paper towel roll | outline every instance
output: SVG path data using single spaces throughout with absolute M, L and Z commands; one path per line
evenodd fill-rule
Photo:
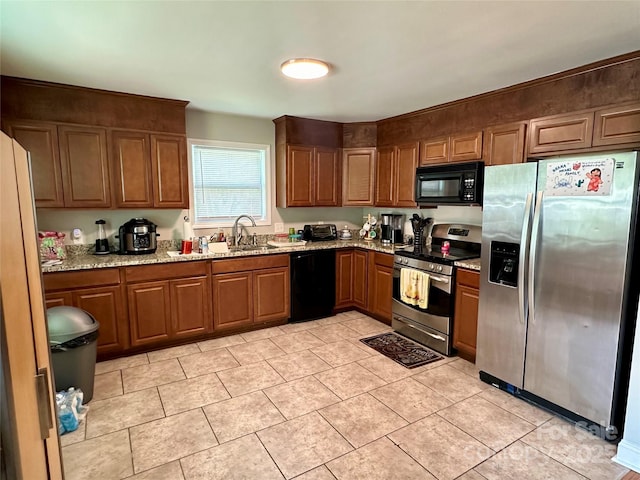
M 192 227 L 189 218 L 185 216 L 184 218 L 183 231 L 183 239 L 191 239 L 194 235 Z

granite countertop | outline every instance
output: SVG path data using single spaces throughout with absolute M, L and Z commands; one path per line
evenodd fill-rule
M 475 258 L 473 259 L 472 259 L 457 261 L 454 264 L 456 267 L 469 269 L 471 270 L 480 271 L 481 269 L 481 259 L 479 258 Z
M 114 254 L 104 255 L 84 254 L 69 256 L 60 264 L 51 266 L 42 266 L 42 273 L 84 270 L 89 269 L 120 267 L 191 261 L 213 260 L 262 255 L 268 255 L 326 249 L 347 248 L 356 247 L 390 254 L 394 253 L 394 246 L 384 246 L 378 241 L 367 241 L 356 239 L 347 241 L 343 240 L 316 242 L 307 242 L 305 246 L 287 247 L 281 247 L 221 253 L 198 254 L 170 256 L 167 252 L 157 250 L 155 254 L 132 255 L 122 255 Z

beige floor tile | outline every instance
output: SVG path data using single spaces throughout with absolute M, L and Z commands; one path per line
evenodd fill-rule
M 335 478 L 327 468 L 325 465 L 321 466 L 313 469 L 301 475 L 295 477 L 295 480 L 335 480 Z
M 530 446 L 518 441 L 506 448 L 475 468 L 478 473 L 488 480 L 502 480 L 506 478 L 511 478 L 521 480 L 546 480 L 551 479 L 574 480 L 585 480 L 585 477 L 547 456 Z M 606 477 L 610 479 L 614 477 Z
M 556 417 L 553 418 L 523 438 L 522 441 L 592 480 L 608 480 L 618 478 L 626 469 L 610 460 L 616 453 L 616 446 L 589 433 L 570 423 Z
M 377 388 L 385 384 L 383 380 L 356 363 L 352 363 L 313 375 L 343 400 Z
M 363 360 L 358 361 L 357 363 L 381 378 L 388 382 L 393 382 L 412 375 L 412 369 L 409 369 L 382 355 L 374 355 Z
M 285 355 L 285 352 L 277 346 L 269 339 L 265 339 L 252 342 L 236 345 L 228 348 L 228 350 L 236 359 L 240 365 L 245 365 L 276 357 Z
M 208 374 L 235 367 L 239 365 L 235 358 L 229 353 L 227 349 L 216 349 L 182 357 L 179 360 L 187 378 L 193 378 L 201 375 Z
M 142 365 L 149 363 L 148 358 L 146 353 L 140 354 L 96 363 L 95 374 L 98 375 L 109 372 L 126 368 L 129 368 Z
M 338 315 L 334 315 L 336 316 L 327 317 L 320 319 L 314 321 L 315 325 L 319 326 L 319 327 L 323 326 L 332 325 L 338 323 L 339 323 L 345 320 L 346 319 Z
M 338 402 L 341 400 L 330 390 L 314 377 L 310 376 L 272 387 L 264 390 L 265 393 L 287 419 L 291 419 Z
M 238 396 L 255 391 L 264 389 L 277 384 L 284 383 L 284 379 L 269 365 L 263 361 L 218 372 L 218 376 L 232 397 Z
M 311 351 L 313 352 L 333 367 L 343 365 L 370 357 L 372 355 L 347 340 L 342 340 L 337 342 L 331 343 L 314 348 Z
M 470 397 L 488 388 L 488 385 L 461 372 L 446 364 L 412 376 L 412 378 L 420 382 L 451 400 L 457 402 Z
M 287 353 L 293 353 L 324 345 L 325 343 L 317 337 L 306 331 L 299 331 L 301 332 L 291 333 L 270 339 L 283 350 Z
M 87 424 L 86 431 L 86 437 L 91 438 L 161 418 L 165 416 L 157 389 L 150 388 L 103 400 L 92 401 L 85 420 Z
M 461 430 L 434 414 L 388 435 L 391 440 L 440 480 L 452 480 L 469 470 L 493 454 L 493 451 Z
M 283 335 L 285 333 L 278 327 L 272 327 L 270 328 L 266 328 L 244 333 L 240 336 L 247 342 L 251 342 L 271 338 L 279 335 Z
M 236 397 L 204 407 L 204 412 L 218 440 L 221 444 L 285 421 L 285 419 L 274 405 L 263 392 L 259 391 Z
M 484 399 L 474 396 L 439 411 L 438 414 L 445 419 L 495 451 L 500 450 L 535 429 L 534 425 Z
M 108 479 L 121 479 L 132 475 L 132 459 L 129 441 L 129 433 L 127 429 L 67 446 L 62 448 L 62 453 L 64 468 L 65 480 Z
M 336 315 L 336 317 L 337 317 L 343 321 L 347 319 L 357 318 L 361 318 L 365 316 L 364 314 L 355 310 L 352 310 L 348 311 L 342 312 Z
M 200 353 L 200 349 L 199 349 L 197 344 L 188 344 L 164 349 L 150 352 L 147 353 L 148 357 L 150 363 L 176 358 L 195 353 Z
M 184 379 L 185 375 L 181 366 L 177 359 L 171 359 L 159 362 L 123 369 L 122 373 L 124 392 L 128 393 Z
M 478 397 L 483 398 L 537 426 L 541 425 L 552 418 L 552 414 L 533 405 L 521 399 L 495 388 L 489 388 L 479 394 Z
M 266 429 L 256 433 L 261 441 L 287 479 L 291 478 L 319 466 L 352 450 L 351 446 L 316 411 L 309 414 Z
M 391 479 L 414 480 L 437 480 L 432 475 L 388 439 L 384 437 L 328 463 L 327 466 L 338 480 L 387 480 Z
M 360 317 L 353 317 L 340 323 L 343 325 L 358 332 L 362 336 L 368 336 L 390 331 L 394 330 L 391 327 L 370 317 L 361 315 Z
M 278 327 L 283 334 L 289 334 L 298 333 L 320 327 L 315 321 L 307 321 L 305 322 L 300 322 L 290 323 Z
M 283 479 L 282 475 L 265 449 L 255 435 L 248 435 L 243 437 L 192 455 L 182 459 L 181 462 L 187 479 L 192 480 L 249 480 L 253 479 L 268 480 Z
M 236 345 L 244 343 L 246 341 L 244 337 L 240 335 L 232 335 L 203 341 L 196 344 L 202 352 Z
M 420 383 L 411 378 L 407 378 L 373 390 L 369 393 L 389 407 L 409 422 L 414 422 L 451 405 L 451 401 Z
M 66 433 L 60 436 L 60 446 L 63 447 L 77 443 L 85 440 L 86 428 L 86 416 L 84 420 L 79 422 L 78 428 L 75 431 Z
M 123 394 L 123 390 L 121 373 L 120 369 L 110 372 L 94 376 L 94 385 L 92 401 L 99 400 L 121 395 Z
M 330 369 L 330 366 L 311 351 L 306 350 L 304 351 L 269 359 L 267 361 L 285 380 L 289 381 L 323 371 Z
M 474 378 L 479 379 L 479 370 L 474 363 L 468 361 L 461 358 L 457 358 L 449 363 L 448 365 Z
M 318 412 L 356 448 L 358 448 L 402 427 L 407 425 L 406 421 L 382 403 L 366 393 L 322 409 Z
M 337 342 L 345 339 L 356 338 L 360 336 L 358 332 L 339 323 L 335 323 L 333 324 L 323 325 L 310 331 L 315 336 L 322 340 L 323 342 L 328 343 Z
M 133 455 L 134 471 L 138 473 L 161 465 L 211 447 L 218 444 L 206 418 L 201 409 L 193 410 L 130 428 L 131 444 Z
M 486 480 L 486 478 L 478 473 L 474 470 L 470 470 L 464 474 L 456 479 L 459 480 Z
M 160 386 L 158 389 L 165 412 L 167 416 L 207 405 L 230 398 L 230 396 L 220 381 L 215 373 L 209 374 Z
M 126 480 L 185 480 L 178 460 L 172 462 L 152 469 L 129 478 Z

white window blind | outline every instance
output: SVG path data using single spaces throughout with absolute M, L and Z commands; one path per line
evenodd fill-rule
M 268 222 L 269 218 L 267 165 L 269 147 L 265 145 L 249 145 L 235 144 L 231 146 L 226 142 L 199 142 L 191 141 L 191 154 L 193 217 L 195 225 L 229 225 L 239 214 L 248 214 L 261 223 Z

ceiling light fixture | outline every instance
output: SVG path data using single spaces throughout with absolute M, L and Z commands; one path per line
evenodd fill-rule
M 328 64 L 322 61 L 308 58 L 296 58 L 285 61 L 281 66 L 281 70 L 283 74 L 289 77 L 299 79 L 315 79 L 327 75 L 329 68 Z

